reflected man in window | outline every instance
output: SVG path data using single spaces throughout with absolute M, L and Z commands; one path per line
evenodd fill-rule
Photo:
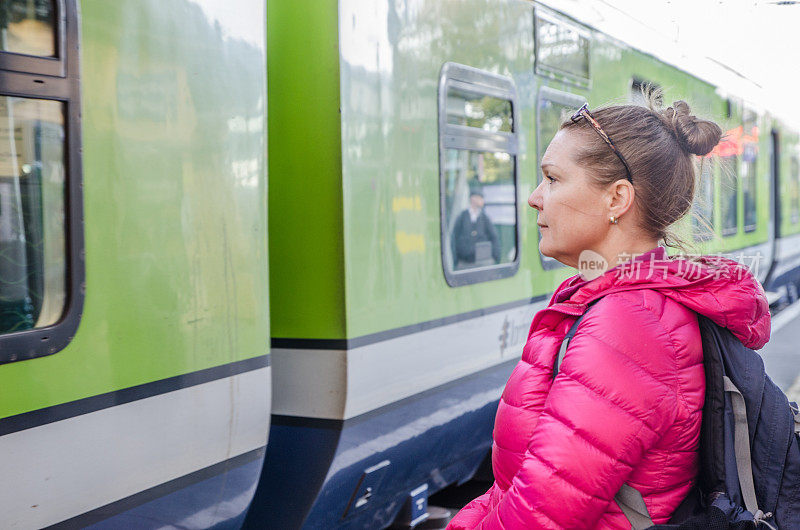
M 481 188 L 472 188 L 470 192 L 470 206 L 459 215 L 455 222 L 452 234 L 454 245 L 455 268 L 465 268 L 497 264 L 500 260 L 500 244 L 497 232 L 492 222 L 484 211 L 484 198 Z

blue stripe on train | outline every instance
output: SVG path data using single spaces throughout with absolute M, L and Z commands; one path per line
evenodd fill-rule
M 468 480 L 488 453 L 498 396 L 515 364 L 514 360 L 346 421 L 273 416 L 265 464 L 257 492 L 245 524 L 247 528 L 277 528 L 289 530 L 299 528 L 381 528 L 391 523 L 397 515 L 411 490 L 426 483 L 431 494 L 451 483 Z M 365 470 L 385 460 L 391 461 L 386 472 L 374 486 L 368 504 L 344 517 Z

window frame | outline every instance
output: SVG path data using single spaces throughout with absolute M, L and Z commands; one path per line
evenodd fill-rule
M 62 103 L 64 111 L 64 159 L 65 181 L 64 193 L 65 277 L 65 300 L 61 319 L 49 326 L 0 334 L 0 365 L 54 354 L 67 346 L 74 336 L 80 323 L 85 296 L 85 257 L 83 223 L 82 180 L 79 65 L 79 32 L 76 0 L 55 0 L 57 58 L 45 58 L 0 51 L 0 96 L 4 96 L 57 101 Z
M 440 227 L 440 249 L 442 269 L 447 283 L 451 288 L 510 277 L 519 270 L 521 251 L 519 199 L 519 103 L 515 84 L 510 77 L 502 76 L 459 63 L 445 62 L 441 68 L 438 86 L 438 131 L 439 165 Z M 506 152 L 513 157 L 513 166 L 515 227 L 514 232 L 516 251 L 515 259 L 511 262 L 456 271 L 448 266 L 446 248 L 450 243 L 447 222 L 445 169 L 446 153 L 449 149 L 472 151 Z M 491 132 L 471 127 L 448 123 L 447 116 L 447 92 L 451 84 L 473 94 L 494 97 L 510 101 L 512 112 L 512 132 Z
M 543 153 L 543 149 L 541 135 L 541 125 L 539 107 L 540 103 L 543 99 L 566 106 L 574 106 L 575 110 L 579 109 L 587 100 L 585 97 L 569 92 L 559 90 L 546 86 L 542 86 L 539 91 L 536 98 L 536 132 L 535 130 L 537 155 L 536 180 L 537 187 L 541 182 L 543 176 L 541 172 L 541 160 Z M 566 267 L 567 266 L 553 258 L 545 256 L 536 247 L 540 258 L 540 264 L 544 270 L 552 270 Z M 541 241 L 541 231 L 537 230 L 537 240 Z

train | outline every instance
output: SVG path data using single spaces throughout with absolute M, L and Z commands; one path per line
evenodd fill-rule
M 426 519 L 429 496 L 470 479 L 486 464 L 497 401 L 524 344 L 532 318 L 562 281 L 576 272 L 538 253 L 538 231 L 526 198 L 541 178 L 539 159 L 564 118 L 584 103 L 637 102 L 643 86 L 658 85 L 666 101 L 687 100 L 697 114 L 716 120 L 727 134 L 698 167 L 698 201 L 677 230 L 699 253 L 747 258 L 767 291 L 795 301 L 800 283 L 800 135 L 755 83 L 713 61 L 689 59 L 642 30 L 623 35 L 601 12 L 558 0 L 225 0 L 4 0 L 0 6 L 0 410 L 0 520 L 2 528 L 412 528 Z M 495 234 L 466 260 L 457 240 L 457 220 L 477 191 Z

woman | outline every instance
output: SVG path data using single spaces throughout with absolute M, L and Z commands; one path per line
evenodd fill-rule
M 639 491 L 655 524 L 665 523 L 692 487 L 698 469 L 697 454 L 705 385 L 697 312 L 728 328 L 750 348 L 761 348 L 769 339 L 770 319 L 764 291 L 747 269 L 726 258 L 670 259 L 659 242 L 675 241 L 667 229 L 691 209 L 695 184 L 693 155 L 707 155 L 721 139 L 718 125 L 692 117 L 688 105 L 680 101 L 663 111 L 656 107 L 656 94 L 650 94 L 648 107 L 628 105 L 613 106 L 589 112 L 586 105 L 562 125 L 542 159 L 543 180 L 530 196 L 528 205 L 537 210 L 541 252 L 571 267 L 586 266 L 586 255 L 609 269 L 596 278 L 589 274 L 572 276 L 557 288 L 548 306 L 534 317 L 522 355 L 504 390 L 496 416 L 492 460 L 495 482 L 488 492 L 464 507 L 450 523 L 449 529 L 632 528 L 614 498 L 624 483 Z M 591 303 L 564 357 L 557 376 L 553 379 L 554 361 L 565 333 Z

